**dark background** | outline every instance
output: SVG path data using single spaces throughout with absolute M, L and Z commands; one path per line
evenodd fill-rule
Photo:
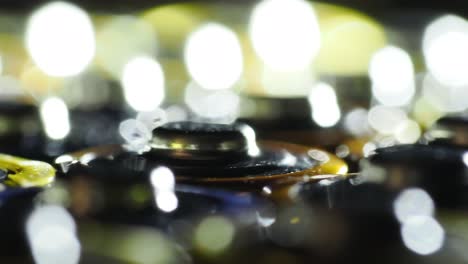
M 321 2 L 338 4 L 355 8 L 361 11 L 374 15 L 384 14 L 385 12 L 397 10 L 403 10 L 410 12 L 438 11 L 442 13 L 453 13 L 463 15 L 468 13 L 468 2 L 465 0 L 330 0 Z M 89 10 L 97 12 L 123 12 L 127 13 L 163 4 L 183 2 L 201 2 L 199 1 L 142 0 L 73 0 L 73 2 Z M 23 12 L 49 1 L 43 0 L 0 0 L 0 10 L 15 12 Z M 227 2 L 240 3 L 259 2 L 248 0 L 209 0 L 204 2 Z

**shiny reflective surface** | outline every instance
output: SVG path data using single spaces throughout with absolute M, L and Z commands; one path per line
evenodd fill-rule
M 121 2 L 94 1 L 96 5 L 108 5 L 103 11 L 87 9 L 84 1 L 47 3 L 21 14 L 0 13 L 0 152 L 56 163 L 58 174 L 48 164 L 5 155 L 0 157 L 0 262 L 14 263 L 374 263 L 465 263 L 468 240 L 466 223 L 467 131 L 465 116 L 468 109 L 466 77 L 466 21 L 461 8 L 457 15 L 442 15 L 438 10 L 358 10 L 343 6 L 299 0 L 270 0 L 247 2 L 150 3 L 145 0 L 131 5 L 149 4 L 147 9 L 119 10 Z

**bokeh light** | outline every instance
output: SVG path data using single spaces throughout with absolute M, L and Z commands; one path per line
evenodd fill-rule
M 164 212 L 168 213 L 174 211 L 178 206 L 178 199 L 174 192 L 170 191 L 157 191 L 156 194 L 156 204 L 158 208 Z
M 438 119 L 444 115 L 444 111 L 442 111 L 439 107 L 435 106 L 432 102 L 423 96 L 416 100 L 413 106 L 412 116 L 413 116 L 416 121 L 423 127 L 427 128 L 433 125 Z
M 166 167 L 158 167 L 151 171 L 150 178 L 151 183 L 156 190 L 173 190 L 175 185 L 175 179 L 174 175 L 170 169 Z
M 234 237 L 235 233 L 235 228 L 233 224 L 226 218 L 219 216 L 211 216 L 202 220 L 202 221 L 197 227 L 195 231 L 195 244 L 198 249 L 204 254 L 209 255 L 216 255 L 220 254 L 227 249 L 230 245 Z
M 165 95 L 165 83 L 163 70 L 158 62 L 153 58 L 145 56 L 141 56 L 133 58 L 129 61 L 127 63 L 124 68 L 121 81 L 124 91 L 124 95 L 127 102 L 132 108 L 138 111 L 150 111 L 155 109 L 163 102 Z
M 468 98 L 468 85 L 464 86 L 449 86 L 445 85 L 437 80 L 434 76 L 430 74 L 426 74 L 423 80 L 423 89 L 422 94 L 424 99 L 431 103 L 432 105 L 436 107 L 438 111 L 443 112 L 459 112 L 464 110 L 468 108 L 468 100 L 465 99 Z
M 40 114 L 43 125 L 46 133 L 49 138 L 56 140 L 64 139 L 69 133 L 71 128 L 70 127 L 69 112 L 67 107 L 63 100 L 57 97 L 51 97 L 42 102 L 40 108 Z
M 0 89 L 0 96 L 1 100 L 5 100 L 19 98 L 25 94 L 22 86 L 20 82 L 15 78 L 11 76 L 0 76 L 0 87 L 2 87 L 2 89 Z
M 59 263 L 70 264 L 74 264 L 79 262 L 81 251 L 81 246 L 76 234 L 76 226 L 74 221 L 70 214 L 62 207 L 54 205 L 47 205 L 35 209 L 28 218 L 26 225 L 26 231 L 29 243 L 35 262 L 41 264 Z
M 192 82 L 187 85 L 185 92 L 185 102 L 187 105 L 198 117 L 208 119 L 205 121 L 214 121 L 218 123 L 232 123 L 238 117 L 240 99 L 237 94 L 230 90 L 208 90 L 201 87 L 197 84 Z
M 372 83 L 372 91 L 375 98 L 384 105 L 393 106 L 401 106 L 407 104 L 412 98 L 415 92 L 415 81 L 413 65 L 410 56 L 403 50 L 394 46 L 388 46 L 377 51 L 373 56 L 370 62 L 369 69 L 369 73 Z
M 33 234 L 44 226 L 50 225 L 63 227 L 65 229 L 75 232 L 76 230 L 76 225 L 71 215 L 62 207 L 55 205 L 48 205 L 40 207 L 33 211 L 29 217 L 27 224 L 27 230 L 28 234 Z
M 315 12 L 310 3 L 302 0 L 264 0 L 255 7 L 251 15 L 249 27 L 249 34 L 255 51 L 265 64 L 274 69 L 285 71 L 293 71 L 305 68 L 310 64 L 319 51 L 320 45 L 320 32 Z
M 126 228 L 110 229 L 103 233 L 109 236 L 106 241 L 110 246 L 105 246 L 99 245 L 96 250 L 98 254 L 103 254 L 112 256 L 117 258 L 119 262 L 130 263 L 185 263 L 183 260 L 185 256 L 184 251 L 180 248 L 176 248 L 176 244 L 158 230 L 153 228 L 135 227 L 131 228 Z M 113 234 L 109 231 L 112 230 Z
M 97 29 L 97 42 L 96 61 L 99 66 L 115 78 L 120 78 L 123 70 L 128 61 L 135 57 L 142 56 L 156 56 L 158 45 L 156 33 L 152 26 L 144 20 L 128 15 L 124 16 L 115 16 Z
M 421 135 L 421 129 L 418 123 L 413 120 L 405 120 L 398 125 L 395 131 L 395 139 L 400 143 L 405 144 L 409 144 L 416 143 L 419 139 Z
M 61 2 L 52 2 L 36 10 L 31 16 L 27 24 L 25 36 L 27 48 L 33 60 L 38 67 L 46 73 L 52 76 L 69 76 L 78 74 L 90 63 L 94 56 L 95 52 L 95 45 L 94 28 L 86 12 L 71 3 Z
M 282 98 L 291 97 L 305 97 L 309 93 L 310 87 L 315 81 L 315 77 L 312 70 L 310 66 L 301 70 L 285 72 L 280 70 L 276 70 L 265 66 L 262 70 L 260 79 L 262 87 L 265 93 L 269 97 L 278 97 Z
M 320 163 L 325 163 L 329 161 L 330 159 L 329 155 L 325 152 L 317 149 L 312 149 L 307 152 L 308 156 L 314 160 L 319 162 Z
M 460 17 L 452 15 L 445 15 L 435 20 L 426 27 L 423 38 L 422 49 L 427 67 L 432 75 L 440 82 L 446 85 L 453 86 L 465 85 L 468 84 L 468 76 L 465 71 L 468 67 L 468 51 L 466 48 L 468 45 L 468 22 Z
M 421 189 L 417 188 L 411 188 L 405 190 L 401 192 L 395 200 L 393 206 L 394 212 L 398 220 L 402 223 L 408 220 L 412 217 L 417 216 L 433 216 L 435 210 L 435 206 L 433 201 L 427 192 Z
M 463 154 L 463 158 L 462 158 L 465 165 L 468 167 L 468 152 L 466 152 Z
M 368 121 L 370 126 L 381 134 L 385 134 L 390 135 L 394 133 L 398 127 L 402 122 L 407 120 L 407 116 L 405 112 L 398 108 L 394 107 L 390 107 L 378 105 L 371 108 L 368 114 Z
M 344 118 L 344 127 L 349 134 L 356 136 L 364 136 L 370 134 L 370 127 L 368 121 L 368 112 L 366 109 L 362 108 L 355 108 L 347 113 Z
M 384 26 L 373 19 L 356 10 L 337 5 L 324 4 L 314 1 L 313 3 L 318 17 L 322 40 L 320 50 L 314 62 L 314 69 L 321 74 L 345 76 L 349 76 L 362 75 L 367 73 L 370 60 L 373 54 L 387 44 L 387 39 Z
M 174 175 L 170 169 L 166 167 L 158 167 L 151 171 L 150 177 L 150 181 L 154 189 L 154 191 L 156 206 L 161 210 L 168 213 L 174 211 L 178 206 L 178 199 L 174 191 L 175 183 L 175 179 Z
M 336 125 L 340 119 L 341 114 L 334 89 L 329 85 L 325 83 L 317 83 L 311 90 L 308 99 L 312 109 L 312 117 L 315 122 L 322 127 L 330 127 Z
M 23 68 L 19 78 L 22 88 L 34 97 L 39 100 L 39 98 L 43 98 L 55 93 L 64 87 L 64 79 L 61 77 L 57 77 L 51 76 L 47 74 L 37 66 L 31 65 Z
M 226 89 L 232 87 L 239 79 L 242 73 L 243 67 L 243 57 L 239 41 L 234 32 L 227 27 L 223 25 L 215 23 L 209 23 L 200 27 L 196 31 L 189 35 L 185 48 L 184 54 L 185 64 L 190 75 L 197 84 L 206 89 L 211 90 Z
M 184 121 L 188 119 L 188 114 L 186 109 L 180 106 L 176 105 L 172 105 L 165 109 L 165 110 L 167 121 L 170 122 Z
M 436 252 L 441 249 L 444 243 L 445 237 L 445 232 L 441 225 L 433 218 L 430 216 L 413 216 L 406 220 L 403 224 L 401 228 L 401 233 L 403 241 L 407 248 L 418 254 L 423 255 L 427 255 L 432 254 Z
M 1 57 L 0 55 L 0 74 L 3 74 L 3 70 L 4 66 L 3 63 L 4 65 L 3 59 L 2 55 Z

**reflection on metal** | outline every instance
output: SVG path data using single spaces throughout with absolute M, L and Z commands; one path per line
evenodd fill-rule
M 0 168 L 8 170 L 8 176 L 6 180 L 7 185 L 25 187 L 36 187 L 45 186 L 53 182 L 55 175 L 55 169 L 50 165 L 44 162 L 29 160 L 4 154 L 0 154 Z

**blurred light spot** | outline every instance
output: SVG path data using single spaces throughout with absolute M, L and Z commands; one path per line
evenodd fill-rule
M 27 230 L 28 234 L 33 234 L 40 229 L 45 226 L 59 226 L 67 230 L 74 232 L 76 231 L 76 226 L 74 221 L 70 214 L 66 211 L 63 207 L 54 205 L 48 205 L 37 208 L 33 211 L 29 217 L 27 223 Z
M 78 162 L 73 156 L 69 155 L 63 155 L 61 156 L 60 156 L 55 159 L 55 163 L 60 165 L 63 172 L 66 173 L 68 172 L 70 165 L 74 164 Z
M 300 223 L 300 218 L 298 217 L 293 217 L 290 221 L 291 224 L 296 224 Z
M 456 86 L 468 84 L 468 76 L 465 71 L 468 67 L 468 51 L 466 48 L 468 45 L 468 23 L 463 18 L 452 15 L 446 15 L 437 19 L 427 26 L 423 38 L 423 52 L 427 68 L 434 77 L 440 82 L 446 85 Z
M 79 162 L 84 165 L 87 166 L 89 163 L 90 162 L 96 158 L 98 156 L 95 153 L 91 152 L 87 153 L 86 153 L 80 157 Z
M 155 201 L 158 208 L 165 212 L 171 212 L 178 208 L 178 199 L 173 191 L 175 186 L 175 178 L 172 172 L 169 168 L 165 167 L 159 167 L 151 171 L 150 177 L 150 181 L 154 189 Z
M 433 216 L 435 208 L 434 203 L 432 199 L 427 192 L 422 189 L 416 188 L 410 188 L 412 189 L 407 189 L 401 192 L 395 200 L 393 206 L 394 212 L 398 220 L 402 223 L 408 220 L 412 217 L 417 216 Z
M 445 232 L 441 226 L 435 219 L 430 216 L 415 216 L 411 217 L 404 222 L 401 228 L 401 233 L 405 246 L 416 253 L 422 255 L 428 255 L 436 252 L 441 249 L 444 243 L 445 236 Z
M 412 115 L 416 121 L 424 127 L 429 127 L 433 125 L 438 119 L 444 115 L 443 111 L 437 107 L 426 98 L 424 96 L 417 99 L 413 107 L 413 110 Z
M 227 249 L 230 245 L 234 237 L 235 233 L 235 228 L 233 224 L 227 219 L 223 217 L 219 216 L 211 216 L 202 220 L 202 221 L 198 226 L 195 231 L 195 243 L 197 247 L 203 254 L 212 255 L 217 255 L 221 253 Z
M 375 137 L 374 141 L 378 146 L 379 148 L 383 148 L 393 146 L 397 143 L 394 137 L 394 135 L 386 136 L 388 135 L 380 135 L 376 137 Z M 406 120 L 401 123 L 408 121 Z
M 164 74 L 162 69 L 159 63 L 151 57 L 142 56 L 133 58 L 125 65 L 121 81 L 124 91 L 125 98 L 128 104 L 137 111 L 150 111 L 155 109 L 161 104 L 165 97 Z
M 256 211 L 257 220 L 260 226 L 264 227 L 268 227 L 275 223 L 276 219 L 273 217 L 266 217 L 261 215 L 257 212 Z
M 283 158 L 279 161 L 279 165 L 284 166 L 294 166 L 297 162 L 297 158 L 295 156 L 288 152 L 285 152 Z
M 413 65 L 410 57 L 407 52 L 397 47 L 391 46 L 387 46 L 374 54 L 370 62 L 369 69 L 369 73 L 372 83 L 372 90 L 373 94 L 378 101 L 384 105 L 393 106 L 401 106 L 410 102 L 415 92 L 415 81 Z
M 29 243 L 35 262 L 41 264 L 59 263 L 70 264 L 79 263 L 80 255 L 81 248 L 80 243 L 76 235 L 76 228 L 74 220 L 64 208 L 57 206 L 49 205 L 35 209 L 29 217 L 26 223 L 26 231 Z
M 172 105 L 165 109 L 167 118 L 167 121 L 170 122 L 186 121 L 188 117 L 188 113 L 187 113 L 186 109 L 176 105 Z
M 313 159 L 320 162 L 321 163 L 325 163 L 329 161 L 330 159 L 328 154 L 323 151 L 315 149 L 313 149 L 308 151 L 308 155 Z
M 151 171 L 150 178 L 151 183 L 156 190 L 166 191 L 170 190 L 171 192 L 174 188 L 175 184 L 175 180 L 174 176 L 172 172 L 169 168 L 165 167 L 159 167 Z
M 370 142 L 368 142 L 364 145 L 363 150 L 364 157 L 367 157 L 373 153 L 377 148 L 377 147 L 374 143 Z
M 39 264 L 47 264 L 56 263 L 71 264 L 78 263 L 80 258 L 80 243 L 77 237 L 68 230 L 55 226 L 41 228 L 41 231 L 36 234 L 32 237 L 29 237 L 29 241 L 35 262 Z
M 49 138 L 56 140 L 63 139 L 69 134 L 70 130 L 70 125 L 68 108 L 65 104 L 62 99 L 55 97 L 51 97 L 42 102 L 40 109 L 40 113 L 42 122 L 46 133 Z
M 159 209 L 165 212 L 171 212 L 178 208 L 178 199 L 174 192 L 165 190 L 163 191 L 159 190 L 157 191 L 156 192 L 156 204 Z
M 299 197 L 299 192 L 300 192 L 302 187 L 301 184 L 295 184 L 291 186 L 287 189 L 287 191 L 288 197 L 292 200 L 297 200 Z M 304 179 L 304 181 L 307 181 L 307 179 Z
M 160 108 L 157 108 L 152 111 L 143 112 L 139 112 L 136 119 L 142 123 L 151 131 L 156 128 L 163 125 L 167 122 L 167 118 L 166 111 Z
M 317 54 L 320 47 L 320 31 L 315 13 L 310 3 L 302 0 L 264 0 L 255 7 L 251 15 L 249 29 L 249 34 L 254 48 L 259 57 L 270 67 L 282 71 L 296 71 L 307 67 L 312 61 Z
M 368 70 L 370 59 L 375 52 L 386 45 L 387 39 L 384 27 L 381 23 L 352 9 L 347 10 L 337 5 L 323 6 L 319 3 L 316 9 L 323 8 L 323 10 L 318 11 L 322 41 L 320 51 L 314 63 L 314 68 L 317 72 L 329 75 L 351 76 L 364 75 Z
M 195 82 L 196 82 L 202 87 L 209 90 L 224 89 L 230 88 L 237 82 L 241 75 L 243 68 L 243 58 L 240 44 L 234 32 L 222 24 L 210 23 L 200 27 L 189 36 L 185 47 L 184 56 L 185 62 L 189 73 Z
M 262 189 L 262 194 L 268 195 L 267 196 L 272 194 L 272 191 L 270 187 L 266 186 L 265 185 Z
M 335 180 L 325 179 L 321 180 L 318 183 L 319 185 L 324 186 L 329 186 L 336 182 Z
M 55 77 L 48 75 L 43 71 L 39 68 L 33 65 L 28 65 L 23 68 L 20 78 L 21 86 L 30 94 L 36 98 L 43 98 L 59 92 L 64 86 L 64 79 L 61 77 Z
M 0 76 L 0 98 L 2 98 L 2 100 L 14 100 L 23 96 L 24 96 L 25 92 L 19 80 L 11 76 Z
M 256 138 L 256 134 L 254 129 L 250 126 L 245 124 L 243 124 L 240 130 L 247 142 L 248 154 L 251 156 L 258 156 L 261 152 L 257 144 Z
M 100 246 L 96 249 L 96 253 L 99 255 L 107 254 L 111 256 L 116 256 L 120 262 L 129 263 L 187 263 L 182 261 L 185 252 L 181 249 L 177 250 L 175 247 L 175 243 L 167 238 L 160 232 L 153 228 L 132 227 L 131 229 L 126 229 L 120 228 L 119 230 L 113 229 L 107 230 L 106 234 L 112 234 L 107 240 L 110 245 L 106 247 Z M 121 238 L 115 241 L 115 237 Z
M 217 121 L 220 123 L 232 123 L 238 117 L 239 98 L 237 94 L 230 90 L 210 90 L 204 89 L 192 81 L 186 88 L 185 93 L 185 101 L 187 105 L 194 113 L 200 117 Z
M 119 132 L 122 137 L 126 140 L 126 146 L 130 151 L 140 152 L 145 151 L 149 148 L 148 143 L 152 136 L 151 132 L 144 124 L 137 120 L 133 119 L 129 119 L 120 123 L 119 128 Z
M 309 67 L 300 70 L 287 72 L 282 71 L 269 68 L 270 67 L 265 66 L 262 70 L 261 75 L 261 84 L 264 91 L 268 96 L 283 97 L 302 97 L 307 96 L 310 90 L 311 84 L 314 84 L 314 79 L 313 70 Z
M 463 158 L 462 158 L 465 165 L 468 167 L 468 152 L 466 152 L 463 154 Z
M 3 74 L 4 63 L 3 62 L 3 58 L 4 57 L 0 56 L 0 74 Z
M 349 169 L 347 165 L 344 165 L 340 167 L 336 173 L 336 174 L 340 175 L 344 175 L 344 174 L 348 173 L 348 169 Z
M 91 61 L 95 52 L 95 42 L 93 26 L 87 14 L 80 8 L 72 4 L 64 2 L 52 2 L 40 8 L 33 13 L 28 21 L 25 35 L 27 48 L 36 65 L 49 75 L 54 76 L 69 76 L 79 74 Z
M 346 158 L 349 154 L 350 156 L 350 150 L 348 146 L 346 145 L 339 145 L 335 150 L 335 154 L 340 158 Z
M 409 144 L 417 142 L 421 135 L 421 130 L 419 124 L 412 120 L 407 120 L 402 122 L 398 125 L 398 126 L 395 131 L 395 137 L 398 142 L 404 144 Z
M 437 108 L 440 112 L 457 112 L 462 111 L 468 108 L 468 100 L 465 99 L 468 98 L 468 85 L 455 87 L 445 85 L 439 81 L 430 74 L 426 74 L 423 80 L 423 98 L 425 99 Z
M 97 50 L 96 57 L 97 63 L 115 78 L 120 78 L 124 67 L 128 61 L 137 56 L 145 55 L 148 56 L 155 56 L 157 52 L 157 42 L 156 33 L 150 24 L 141 19 L 131 16 L 114 16 L 109 22 L 101 26 L 97 34 Z
M 398 127 L 402 122 L 407 120 L 406 113 L 400 109 L 395 107 L 390 107 L 378 105 L 371 108 L 368 114 L 368 121 L 371 127 L 380 133 L 385 134 L 393 134 Z
M 329 85 L 325 83 L 319 83 L 311 89 L 308 99 L 312 109 L 312 118 L 319 126 L 324 127 L 329 127 L 333 126 L 339 122 L 341 115 L 335 92 L 333 88 Z
M 364 136 L 370 134 L 370 129 L 368 121 L 368 113 L 366 109 L 362 108 L 355 108 L 346 114 L 344 118 L 344 126 L 347 132 L 348 132 L 352 135 L 357 136 Z

